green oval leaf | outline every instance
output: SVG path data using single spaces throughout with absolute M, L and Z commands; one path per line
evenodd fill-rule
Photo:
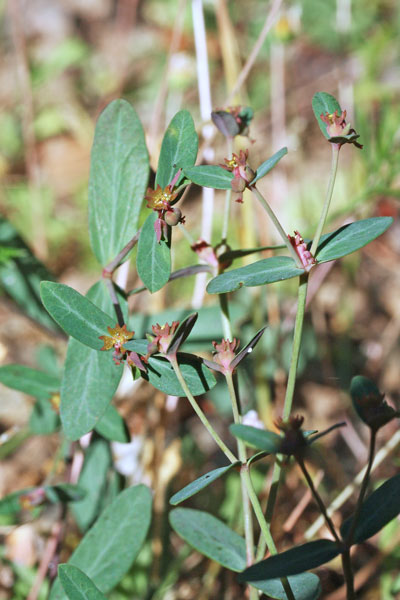
M 149 162 L 142 125 L 133 107 L 127 101 L 119 99 L 111 102 L 101 114 L 97 122 L 91 157 L 91 164 L 89 186 L 89 231 L 92 248 L 99 262 L 104 266 L 110 262 L 137 232 L 139 215 L 149 175 Z
M 61 564 L 58 568 L 58 575 L 64 591 L 70 600 L 106 600 L 106 598 L 98 589 L 85 573 L 73 565 Z
M 335 542 L 329 540 L 321 539 L 298 546 L 279 554 L 272 556 L 249 567 L 242 572 L 239 576 L 240 581 L 254 583 L 257 588 L 257 582 L 261 582 L 266 579 L 278 578 L 302 573 L 306 571 L 317 567 L 328 562 L 340 554 L 340 550 Z
M 283 147 L 278 151 L 271 157 L 265 161 L 257 168 L 254 179 L 250 183 L 249 185 L 253 185 L 260 179 L 269 173 L 274 167 L 288 151 L 287 147 Z
M 201 186 L 217 189 L 231 189 L 231 182 L 235 176 L 230 172 L 217 165 L 201 165 L 183 169 L 185 176 L 194 183 Z
M 320 116 L 321 114 L 325 115 L 326 113 L 333 114 L 337 109 L 339 117 L 342 113 L 341 107 L 338 102 L 334 96 L 325 92 L 317 92 L 313 97 L 312 101 L 312 105 L 313 111 L 318 123 L 321 130 L 325 138 L 329 139 L 330 137 L 326 129 L 327 125 L 321 120 Z
M 205 365 L 202 359 L 194 355 L 182 352 L 177 354 L 178 361 L 184 378 L 191 392 L 195 396 L 200 395 L 205 393 L 214 387 L 216 383 L 215 377 Z M 185 394 L 179 382 L 171 365 L 167 359 L 159 356 L 150 356 L 147 366 L 147 373 L 141 371 L 141 376 L 152 384 L 152 386 L 169 395 L 185 397 Z M 145 355 L 147 351 L 147 346 L 148 342 L 145 340 L 136 340 L 125 343 L 125 348 L 139 353 Z
M 343 226 L 336 230 L 321 237 L 315 257 L 318 263 L 321 263 L 337 259 L 347 255 L 361 248 L 369 243 L 385 232 L 393 222 L 393 217 L 375 217 L 359 221 Z
M 388 480 L 376 490 L 363 502 L 354 535 L 354 543 L 360 543 L 373 536 L 400 513 L 400 474 L 398 474 Z M 341 533 L 344 539 L 349 532 L 353 518 L 352 516 L 343 523 L 341 529 Z
M 79 486 L 86 491 L 86 495 L 82 500 L 71 505 L 71 510 L 81 531 L 86 531 L 93 522 L 98 513 L 104 493 L 106 485 L 107 473 L 111 463 L 111 457 L 108 443 L 103 440 L 97 440 L 89 446 L 85 453 L 85 457 L 83 467 L 78 482 Z
M 17 364 L 9 364 L 4 366 L 0 367 L 0 382 L 10 388 L 21 391 L 32 396 L 48 397 L 60 390 L 60 379 L 53 375 L 32 368 Z
M 256 428 L 251 426 L 239 424 L 234 424 L 229 427 L 232 434 L 236 437 L 244 441 L 249 445 L 254 448 L 273 454 L 279 453 L 282 442 L 282 437 L 273 432 Z
M 239 460 L 238 462 L 232 463 L 224 467 L 215 469 L 207 473 L 193 481 L 171 497 L 169 501 L 171 505 L 175 506 L 196 494 L 236 466 L 241 464 Z
M 105 438 L 111 441 L 117 441 L 121 443 L 128 443 L 130 439 L 129 431 L 124 420 L 117 410 L 113 405 L 109 405 L 103 415 L 97 423 L 95 428 L 96 432 L 103 436 Z
M 198 138 L 193 120 L 190 114 L 187 110 L 181 110 L 172 119 L 166 131 L 162 142 L 155 183 L 164 189 L 172 180 L 179 168 L 190 167 L 195 164 L 198 148 Z
M 46 281 L 41 283 L 41 296 L 43 304 L 49 313 L 58 324 L 71 336 L 87 346 L 96 350 L 100 350 L 104 343 L 98 337 L 107 333 L 107 326 L 115 327 L 117 319 L 111 317 L 98 308 L 95 304 L 67 285 Z
M 201 553 L 222 565 L 234 571 L 242 571 L 246 565 L 246 547 L 244 539 L 225 525 L 222 521 L 205 512 L 191 509 L 182 508 L 178 508 L 171 511 L 169 517 L 170 523 L 173 529 L 190 545 Z
M 157 212 L 152 212 L 147 218 L 142 227 L 138 243 L 137 262 L 137 267 L 138 273 L 143 283 L 150 292 L 153 293 L 159 290 L 168 282 L 171 272 L 170 242 L 163 239 L 158 242 L 154 228 L 154 224 L 158 216 Z
M 301 275 L 304 270 L 297 268 L 292 258 L 285 256 L 280 256 L 260 260 L 249 265 L 228 271 L 219 275 L 210 281 L 207 287 L 207 291 L 211 294 L 220 293 L 225 293 L 237 290 L 243 286 L 248 287 L 252 287 L 289 279 Z
M 70 339 L 68 345 L 64 373 L 61 386 L 61 396 L 60 415 L 64 433 L 69 439 L 76 440 L 93 429 L 105 412 L 117 388 L 123 372 L 123 365 L 116 365 L 112 359 L 112 353 L 106 351 L 100 352 L 82 344 L 75 339 Z M 87 311 L 87 304 L 94 308 L 112 322 L 111 318 L 102 309 L 112 314 L 113 308 L 110 296 L 103 282 L 97 282 L 89 291 L 86 297 L 81 296 Z M 126 312 L 126 301 L 119 297 L 122 310 Z M 107 334 L 105 327 L 102 332 Z M 115 326 L 116 317 L 112 326 Z
M 321 584 L 318 576 L 311 573 L 304 573 L 288 577 L 288 579 L 291 589 L 296 600 L 317 600 L 320 596 L 322 592 Z M 279 600 L 287 600 L 287 596 L 285 592 L 280 579 L 277 578 L 264 581 L 251 582 L 253 586 L 262 591 L 270 597 Z
M 146 537 L 150 523 L 152 499 L 150 489 L 143 485 L 138 485 L 122 491 L 111 504 L 107 506 L 98 519 L 84 537 L 69 559 L 68 564 L 75 566 L 79 566 L 100 590 L 105 593 L 112 589 L 122 578 L 129 569 L 137 555 Z M 60 582 L 57 579 L 51 590 L 50 600 L 65 600 L 66 596 L 62 589 Z

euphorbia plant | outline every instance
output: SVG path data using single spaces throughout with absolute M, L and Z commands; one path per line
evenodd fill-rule
M 369 459 L 353 516 L 337 530 L 306 466 L 314 442 L 337 425 L 322 433 L 302 430 L 303 419 L 292 414 L 309 278 L 322 262 L 334 261 L 359 249 L 383 233 L 393 220 L 379 216 L 347 224 L 332 232 L 323 234 L 330 206 L 341 147 L 350 143 L 361 149 L 356 132 L 345 121 L 345 113 L 331 95 L 318 92 L 312 102 L 319 127 L 332 148 L 332 166 L 326 196 L 312 241 L 306 241 L 297 230 L 289 236 L 273 210 L 256 185 L 288 152 L 284 147 L 254 169 L 250 150 L 232 152 L 234 135 L 247 134 L 253 111 L 244 106 L 213 112 L 213 121 L 228 140 L 229 151 L 223 165 L 195 165 L 199 141 L 191 115 L 185 110 L 176 113 L 163 138 L 154 187 L 147 187 L 149 164 L 142 128 L 134 109 L 122 99 L 110 103 L 98 120 L 92 154 L 89 194 L 89 231 L 93 251 L 102 268 L 102 279 L 84 296 L 66 285 L 46 280 L 41 285 L 42 302 L 54 321 L 70 336 L 63 375 L 57 377 L 17 365 L 0 368 L 0 381 L 46 400 L 61 392 L 60 416 L 63 436 L 74 442 L 95 429 L 96 437 L 88 452 L 78 486 L 69 481 L 68 487 L 46 486 L 36 490 L 23 490 L 0 503 L 0 509 L 15 515 L 29 503 L 62 502 L 64 519 L 67 501 L 86 534 L 60 572 L 50 594 L 51 599 L 71 597 L 71 589 L 89 589 L 97 599 L 113 588 L 129 569 L 146 536 L 150 521 L 151 492 L 142 484 L 118 493 L 99 516 L 98 506 L 83 514 L 78 503 L 85 492 L 85 475 L 95 463 L 106 479 L 110 458 L 99 438 L 127 442 L 122 418 L 110 404 L 125 367 L 130 370 L 134 379 L 140 377 L 165 394 L 186 397 L 228 464 L 202 475 L 169 498 L 173 506 L 181 504 L 230 471 L 237 471 L 240 478 L 244 538 L 213 515 L 189 508 L 174 508 L 170 513 L 170 525 L 189 545 L 239 575 L 239 580 L 248 583 L 250 599 L 257 598 L 260 590 L 275 599 L 317 600 L 322 592 L 318 575 L 306 572 L 341 555 L 348 599 L 355 598 L 350 548 L 372 536 L 399 513 L 400 476 L 392 477 L 366 498 L 378 429 L 399 414 L 387 404 L 371 381 L 358 377 L 352 381 L 351 393 L 357 413 L 371 430 Z M 247 425 L 241 406 L 237 374 L 243 360 L 248 359 L 268 326 L 268 322 L 241 348 L 229 316 L 229 293 L 243 287 L 262 286 L 292 278 L 298 281 L 297 312 L 283 409 L 276 422 L 276 432 Z M 136 337 L 128 316 L 127 297 L 140 292 L 154 293 L 176 278 L 188 276 L 206 270 L 213 276 L 206 287 L 210 295 L 218 294 L 224 339 L 213 338 L 214 353 L 207 359 L 181 350 L 196 326 L 196 312 L 180 322 L 153 323 L 144 337 Z M 279 553 L 271 531 L 281 473 L 292 459 L 297 463 L 324 517 L 331 539 L 316 540 Z M 231 192 L 238 194 L 240 203 L 245 188 L 253 194 L 275 226 L 282 243 L 269 249 L 286 252 L 231 270 L 231 265 L 243 256 L 258 252 L 261 248 L 231 250 L 227 240 Z M 228 191 L 221 237 L 214 246 L 204 240 L 194 241 L 188 231 L 192 224 L 175 204 L 181 200 L 183 192 L 191 183 Z M 232 409 L 232 433 L 236 441 L 217 432 L 197 398 L 215 386 L 214 370 L 225 378 Z M 172 273 L 171 254 L 175 226 L 185 230 L 191 249 L 207 264 L 189 265 Z M 273 461 L 273 474 L 266 510 L 262 505 L 254 487 L 250 471 L 259 460 Z M 113 280 L 115 270 L 127 259 L 137 244 L 136 270 L 144 286 L 133 290 L 121 289 Z M 144 223 L 139 229 L 139 217 L 145 199 Z M 266 546 L 271 556 L 264 559 Z M 249 454 L 249 447 L 259 451 Z

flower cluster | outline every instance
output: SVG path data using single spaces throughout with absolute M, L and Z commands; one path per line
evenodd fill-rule
M 171 325 L 167 323 L 162 326 L 158 324 L 152 326 L 152 330 L 155 337 L 149 342 L 148 347 L 148 352 L 147 356 L 157 352 L 167 355 L 168 353 L 168 349 L 171 343 L 179 325 L 179 321 L 173 321 Z
M 118 365 L 125 360 L 129 366 L 135 366 L 142 370 L 147 370 L 139 355 L 135 352 L 127 350 L 124 346 L 125 343 L 133 338 L 134 332 L 127 331 L 127 327 L 125 323 L 122 327 L 118 324 L 116 324 L 115 328 L 107 327 L 110 336 L 103 335 L 98 337 L 103 341 L 102 351 L 109 350 L 114 348 L 113 357 L 114 362 Z
M 299 258 L 303 267 L 305 271 L 309 272 L 312 267 L 316 265 L 316 260 L 308 249 L 306 244 L 298 231 L 294 231 L 294 236 L 288 235 L 288 238 L 291 244 Z
M 281 442 L 279 450 L 282 454 L 289 455 L 302 455 L 308 444 L 306 438 L 305 438 L 301 429 L 305 418 L 301 416 L 291 416 L 288 421 L 284 421 L 280 418 L 274 423 L 278 429 L 283 432 L 284 435 Z
M 248 154 L 248 150 L 244 151 L 241 149 L 239 155 L 233 153 L 231 159 L 224 159 L 225 165 L 219 165 L 223 168 L 233 173 L 234 177 L 231 183 L 231 187 L 234 192 L 238 194 L 236 202 L 243 203 L 242 193 L 247 188 L 256 175 L 253 170 L 247 165 Z
M 351 126 L 350 123 L 346 124 L 346 109 L 339 115 L 337 110 L 331 114 L 327 113 L 319 115 L 321 119 L 326 125 L 326 130 L 329 137 L 329 142 L 342 146 L 344 144 L 349 143 L 353 144 L 358 148 L 362 149 L 364 147 L 356 141 L 360 137 Z
M 214 269 L 218 269 L 218 273 L 222 272 L 232 264 L 232 260 L 224 256 L 232 250 L 224 241 L 213 247 L 213 246 L 201 238 L 191 246 L 191 249 L 197 254 L 199 258 Z
M 350 390 L 353 405 L 358 415 L 363 421 L 367 425 L 373 430 L 376 431 L 383 426 L 395 418 L 400 417 L 400 412 L 391 407 L 384 399 L 384 395 L 378 389 L 374 382 L 362 376 L 357 376 L 352 379 Z
M 158 217 L 154 224 L 154 228 L 156 233 L 157 241 L 160 242 L 161 238 L 167 239 L 168 233 L 168 226 L 174 226 L 180 223 L 184 223 L 184 218 L 179 208 L 172 207 L 172 203 L 177 198 L 177 192 L 173 192 L 173 184 L 169 184 L 164 189 L 158 184 L 155 190 L 148 188 L 145 197 L 147 201 L 147 207 L 150 208 L 158 213 Z
M 250 123 L 253 117 L 253 111 L 250 107 L 244 106 L 234 106 L 223 109 L 219 109 L 211 113 L 212 120 L 221 133 L 227 137 L 233 138 L 234 136 L 239 135 L 248 136 Z
M 231 364 L 235 357 L 235 354 L 238 349 L 241 341 L 234 338 L 232 341 L 224 339 L 223 338 L 220 344 L 214 341 L 212 343 L 214 347 L 213 358 L 213 362 L 222 373 L 232 373 L 234 369 Z

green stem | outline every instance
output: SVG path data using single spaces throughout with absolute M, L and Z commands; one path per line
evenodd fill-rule
M 300 260 L 300 259 L 289 240 L 288 236 L 279 221 L 272 209 L 261 193 L 259 191 L 255 185 L 250 187 L 250 188 L 253 193 L 257 198 L 273 222 L 279 233 L 285 245 L 288 249 L 290 253 L 296 264 L 296 266 L 303 270 L 304 268 Z
M 335 182 L 338 164 L 340 145 L 336 144 L 332 144 L 332 157 L 330 178 L 327 190 L 324 205 L 321 214 L 320 218 L 314 238 L 311 247 L 310 252 L 314 257 L 322 234 L 322 233 L 326 220 L 329 209 Z
M 338 544 L 342 547 L 342 542 L 337 533 L 333 523 L 328 514 L 324 503 L 317 491 L 314 485 L 311 477 L 305 465 L 303 458 L 298 456 L 295 456 L 297 462 L 299 466 L 302 471 L 305 478 L 314 498 L 317 503 L 321 513 L 324 517 L 327 525 L 333 536 Z
M 371 429 L 370 436 L 370 441 L 368 462 L 366 471 L 362 482 L 360 491 L 357 503 L 355 512 L 352 520 L 352 524 L 349 532 L 344 542 L 349 550 L 353 542 L 355 532 L 359 519 L 363 501 L 366 493 L 369 481 L 369 478 L 374 458 L 375 450 L 376 435 L 376 431 Z
M 230 462 L 234 463 L 238 461 L 237 457 L 232 453 L 214 429 L 203 412 L 195 399 L 189 389 L 183 376 L 176 357 L 170 357 L 167 357 L 170 362 L 186 396 L 188 399 L 192 407 L 201 421 L 216 443 L 227 457 Z
M 228 232 L 229 221 L 232 189 L 226 190 L 225 199 L 224 209 L 223 222 L 221 236 L 222 241 L 226 241 Z M 233 138 L 228 136 L 227 141 L 227 146 L 228 158 L 230 159 L 232 155 L 233 145 Z
M 221 313 L 221 317 L 224 335 L 225 340 L 233 341 L 233 337 L 229 314 L 228 298 L 227 294 L 219 294 L 219 300 Z
M 254 561 L 254 537 L 251 507 L 245 477 L 245 470 L 247 470 L 247 457 L 245 443 L 241 440 L 237 438 L 237 444 L 239 459 L 242 464 L 240 472 L 243 512 L 246 547 L 247 566 L 251 565 Z M 233 380 L 233 377 L 231 373 L 226 373 L 225 376 L 228 387 L 232 408 L 234 420 L 235 423 L 241 423 L 241 418 L 238 401 Z
M 271 534 L 269 526 L 264 516 L 263 511 L 253 485 L 250 474 L 249 467 L 246 465 L 242 467 L 243 475 L 250 500 L 258 522 L 266 545 L 271 555 L 277 554 L 277 549 Z M 288 599 L 289 600 L 296 600 L 290 585 L 288 579 L 285 577 L 280 579 Z
M 347 592 L 346 596 L 347 600 L 356 600 L 354 585 L 354 577 L 351 563 L 350 550 L 348 549 L 341 553 L 342 564 L 345 582 L 346 584 Z
M 291 359 L 286 390 L 283 412 L 283 419 L 286 420 L 290 415 L 292 407 L 300 349 L 306 302 L 308 282 L 308 272 L 300 275 L 298 293 L 298 299 Z M 266 518 L 268 523 L 272 523 L 272 518 L 276 501 L 282 468 L 279 459 L 282 457 L 277 457 L 274 464 L 270 493 L 268 499 L 266 511 Z M 260 540 L 257 553 L 258 557 L 263 555 L 265 551 L 265 544 Z
M 282 418 L 285 420 L 289 417 L 291 412 L 293 401 L 294 390 L 296 381 L 297 370 L 300 351 L 304 318 L 306 303 L 308 283 L 308 273 L 305 273 L 299 277 L 298 299 L 293 340 L 292 352 L 287 384 Z
M 249 513 L 248 517 L 251 524 L 250 501 L 252 506 L 268 549 L 271 554 L 277 554 L 277 549 L 271 534 L 269 526 L 264 517 L 263 512 L 251 479 L 249 467 L 247 463 L 246 449 L 243 440 L 237 439 L 239 458 L 242 463 L 240 474 L 242 486 L 243 502 L 243 508 L 245 515 L 245 533 L 246 531 L 246 516 L 245 509 Z M 241 422 L 241 417 L 232 374 L 226 373 L 225 375 L 231 400 L 235 424 Z M 289 600 L 295 600 L 289 583 L 285 577 L 281 581 Z M 253 532 L 251 527 L 251 534 L 246 535 L 246 548 L 247 546 L 247 541 L 252 544 L 251 549 L 252 563 L 254 559 L 254 547 Z

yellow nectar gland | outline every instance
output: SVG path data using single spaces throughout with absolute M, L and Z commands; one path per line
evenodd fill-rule
M 227 167 L 228 167 L 232 169 L 237 168 L 239 166 L 236 159 L 233 156 L 228 162 L 226 159 L 226 163 Z
M 168 186 L 163 190 L 159 185 L 156 190 L 152 190 L 148 192 L 147 196 L 148 202 L 148 207 L 154 210 L 165 210 L 169 207 L 169 203 L 175 198 L 176 194 L 171 193 Z

